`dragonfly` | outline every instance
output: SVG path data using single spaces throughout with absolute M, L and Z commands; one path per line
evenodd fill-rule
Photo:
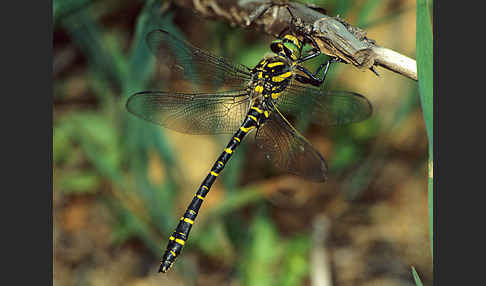
M 270 48 L 273 54 L 265 56 L 252 68 L 240 64 L 236 64 L 225 58 L 213 54 L 176 37 L 164 30 L 158 29 L 147 34 L 146 41 L 150 51 L 172 71 L 180 71 L 193 88 L 192 92 L 183 92 L 179 90 L 155 91 L 143 91 L 131 95 L 126 102 L 126 107 L 129 112 L 147 121 L 155 123 L 176 131 L 189 134 L 234 134 L 199 187 L 177 226 L 170 236 L 168 244 L 161 260 L 159 272 L 166 273 L 172 266 L 186 242 L 202 204 L 213 184 L 247 134 L 256 130 L 255 142 L 268 160 L 279 169 L 312 181 L 322 182 L 326 180 L 328 168 L 324 158 L 299 131 L 294 128 L 284 115 L 298 116 L 309 116 L 312 122 L 324 126 L 340 125 L 357 122 L 367 119 L 372 113 L 372 105 L 363 95 L 346 91 L 328 91 L 318 88 L 324 81 L 332 60 L 322 63 L 313 73 L 301 64 L 315 57 L 320 53 L 316 47 L 307 52 L 303 50 L 306 40 L 301 40 L 290 34 L 284 35 L 271 43 Z

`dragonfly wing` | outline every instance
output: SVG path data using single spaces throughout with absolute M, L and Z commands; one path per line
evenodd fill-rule
M 317 88 L 292 84 L 286 90 L 278 100 L 278 107 L 284 113 L 293 115 L 297 117 L 304 117 L 309 116 L 311 121 L 322 126 L 335 125 L 342 125 L 359 122 L 370 117 L 372 113 L 372 104 L 363 96 L 354 92 L 342 91 L 328 91 Z
M 256 142 L 258 147 L 264 150 L 266 159 L 270 160 L 279 169 L 302 177 L 312 181 L 325 181 L 327 178 L 327 166 L 325 161 L 321 154 L 294 128 L 290 124 L 277 109 L 276 111 L 271 114 L 269 119 L 259 128 L 256 134 Z
M 145 120 L 155 123 L 176 131 L 191 134 L 211 134 L 232 133 L 239 128 L 245 117 L 249 109 L 250 101 L 246 91 L 238 91 L 214 93 L 192 93 L 194 94 L 156 91 L 146 91 L 134 94 L 129 98 L 126 104 L 127 110 L 133 114 Z
M 156 56 L 159 62 L 169 67 L 172 72 L 181 71 L 185 79 L 190 81 L 195 84 L 199 85 L 198 90 L 207 87 L 212 89 L 216 86 L 242 87 L 251 78 L 250 69 L 244 65 L 231 63 L 229 60 L 212 54 L 175 37 L 166 31 L 159 29 L 147 33 L 146 40 L 147 44 L 152 53 Z

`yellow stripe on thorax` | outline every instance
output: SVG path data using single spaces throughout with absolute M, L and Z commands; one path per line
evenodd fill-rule
M 273 62 L 275 63 L 270 63 L 266 66 L 270 68 L 281 65 L 285 65 L 284 64 L 283 62 Z
M 255 110 L 259 113 L 261 113 L 259 114 L 263 113 L 263 111 L 257 107 L 252 106 L 251 109 Z
M 288 71 L 290 72 L 287 72 L 278 76 L 276 76 L 272 77 L 272 81 L 275 82 L 279 82 L 284 81 L 284 80 L 292 75 L 292 72 Z

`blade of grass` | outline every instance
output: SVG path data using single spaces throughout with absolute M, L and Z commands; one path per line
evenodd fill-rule
M 210 226 L 199 232 L 193 239 L 189 239 L 189 245 L 193 244 L 193 243 L 197 244 L 201 251 L 202 251 L 208 256 L 218 259 L 225 260 L 229 260 L 235 256 L 235 250 L 229 238 L 225 227 L 222 220 L 212 220 Z
M 61 18 L 69 16 L 69 15 L 87 7 L 87 6 L 93 2 L 92 0 L 55 0 L 52 7 L 53 9 L 53 20 L 55 26 Z
M 433 40 L 431 18 L 429 7 L 426 0 L 417 0 L 417 8 L 416 41 L 418 82 L 419 92 L 428 138 L 429 150 L 428 190 L 429 216 L 429 227 L 431 252 L 433 258 Z
M 137 19 L 135 33 L 127 60 L 128 69 L 122 84 L 122 91 L 123 97 L 121 109 L 125 120 L 124 131 L 125 136 L 124 143 L 131 163 L 130 167 L 136 176 L 137 186 L 144 195 L 150 207 L 152 217 L 159 227 L 165 232 L 170 231 L 171 225 L 167 222 L 172 220 L 173 194 L 175 193 L 176 177 L 173 170 L 177 167 L 177 160 L 174 155 L 173 149 L 168 140 L 163 129 L 133 117 L 126 112 L 124 105 L 125 101 L 132 93 L 147 89 L 155 64 L 155 58 L 150 52 L 144 39 L 149 31 L 162 27 L 166 28 L 173 26 L 171 16 L 160 16 L 159 1 L 147 1 Z M 164 186 L 164 190 L 152 185 L 147 176 L 149 152 L 154 149 L 166 168 L 168 180 Z
M 286 286 L 293 286 L 302 285 L 305 278 L 308 274 L 310 270 L 310 265 L 308 257 L 311 245 L 310 240 L 308 236 L 297 236 L 289 241 L 285 249 L 285 255 L 283 255 L 283 260 L 280 272 L 278 276 L 280 277 L 280 281 L 277 285 Z
M 412 267 L 412 271 L 415 282 L 417 286 L 421 286 L 423 285 L 414 267 L 412 265 L 411 269 Z
M 90 162 L 101 175 L 110 179 L 116 187 L 111 190 L 113 194 L 118 200 L 105 200 L 108 204 L 112 203 L 117 206 L 116 210 L 128 218 L 135 224 L 128 223 L 123 231 L 127 238 L 134 236 L 138 236 L 155 252 L 159 250 L 156 244 L 161 234 L 157 231 L 153 232 L 154 228 L 151 220 L 146 214 L 143 202 L 138 201 L 136 196 L 131 193 L 127 193 L 125 189 L 126 185 L 126 181 L 119 165 L 120 161 L 115 158 L 120 157 L 115 154 L 111 156 L 106 156 L 107 153 L 118 153 L 119 147 L 116 147 L 116 143 L 110 142 L 110 140 L 100 140 L 99 136 L 106 137 L 106 132 L 97 132 L 98 128 L 103 125 L 104 121 L 99 120 L 97 124 L 88 124 L 89 121 L 82 118 L 76 120 L 79 126 L 76 133 L 76 137 Z M 105 131 L 114 130 L 105 128 Z
M 155 148 L 166 161 L 172 162 L 166 166 L 173 166 L 174 161 L 170 147 L 164 145 L 167 141 L 162 137 L 160 129 L 151 126 L 144 128 L 147 123 L 135 120 L 124 125 L 111 124 L 105 126 L 107 122 L 114 122 L 126 113 L 124 106 L 112 109 L 113 101 L 103 101 L 109 96 L 122 93 L 126 99 L 129 90 L 145 87 L 150 79 L 153 67 L 153 59 L 145 45 L 145 36 L 148 31 L 161 26 L 161 17 L 157 14 L 159 1 L 153 0 L 147 2 L 142 12 L 138 17 L 136 34 L 129 57 L 125 56 L 120 47 L 119 38 L 115 35 L 105 33 L 102 26 L 94 20 L 92 12 L 82 9 L 59 20 L 63 26 L 70 34 L 74 43 L 86 57 L 91 79 L 102 87 L 93 89 L 100 100 L 101 113 L 108 114 L 110 110 L 117 115 L 109 116 L 110 120 L 106 120 L 106 116 L 101 118 L 96 124 L 88 124 L 87 117 L 81 118 L 78 123 L 84 127 L 83 132 L 78 132 L 78 138 L 88 160 L 99 173 L 110 180 L 114 186 L 113 193 L 120 203 L 115 205 L 121 212 L 125 212 L 146 224 L 145 229 L 168 231 L 168 224 L 163 224 L 168 220 L 172 203 L 165 195 L 174 193 L 167 190 L 160 190 L 174 184 L 166 184 L 160 187 L 152 185 L 147 179 L 147 155 L 150 148 Z M 147 231 L 133 231 L 127 231 L 139 236 L 152 248 L 160 241 L 152 235 L 147 235 Z M 144 201 L 140 203 L 150 216 L 141 216 L 141 212 L 132 207 L 132 200 L 122 199 L 128 196 L 137 199 L 141 194 Z M 138 183 L 137 188 L 133 188 L 129 177 L 122 167 L 121 158 L 131 156 L 128 160 L 130 169 L 128 174 L 133 174 Z M 136 132 L 122 132 L 117 128 L 121 127 L 127 129 L 127 125 L 131 125 Z M 93 137 L 95 138 L 109 134 L 114 140 L 99 139 L 94 142 Z M 107 127 L 99 133 L 89 131 L 103 126 Z M 154 228 L 153 221 L 160 222 Z M 141 192 L 132 192 L 138 188 Z M 103 92 L 104 87 L 109 92 Z M 125 150 L 118 150 L 125 146 Z
M 71 36 L 74 42 L 81 50 L 88 60 L 90 67 L 96 72 L 98 76 L 112 82 L 116 88 L 120 86 L 123 78 L 116 66 L 115 61 L 102 42 L 102 35 L 101 28 L 98 24 L 94 22 L 90 14 L 86 10 L 82 10 L 62 20 L 62 23 Z
M 244 255 L 241 260 L 241 266 L 243 285 L 254 286 L 263 286 L 276 285 L 273 276 L 268 274 L 273 272 L 272 270 L 279 258 L 277 251 L 281 246 L 281 242 L 279 241 L 276 228 L 264 211 L 260 211 L 250 227 L 250 238 L 247 247 L 244 251 Z
M 145 38 L 147 33 L 154 29 L 162 27 L 166 28 L 173 26 L 172 21 L 172 17 L 162 17 L 155 12 L 159 10 L 155 7 L 161 3 L 152 0 L 147 2 L 138 18 L 137 22 L 135 35 L 129 58 L 129 64 L 128 74 L 123 86 L 123 94 L 125 99 L 132 93 L 146 88 L 151 77 L 155 62 L 155 58 L 150 53 L 146 45 Z M 155 147 L 166 166 L 176 166 L 177 161 L 173 154 L 172 148 L 168 143 L 163 129 L 151 125 L 147 125 L 148 132 L 151 134 L 144 143 L 150 143 Z

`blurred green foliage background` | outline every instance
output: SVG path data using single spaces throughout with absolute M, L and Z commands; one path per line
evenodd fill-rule
M 194 136 L 176 133 L 133 117 L 123 108 L 127 97 L 136 92 L 163 85 L 154 72 L 157 63 L 145 45 L 145 34 L 154 29 L 162 27 L 193 44 L 252 67 L 268 51 L 272 38 L 258 31 L 231 27 L 226 23 L 200 18 L 191 11 L 160 1 L 133 1 L 55 0 L 53 4 L 54 26 L 54 133 L 53 137 L 54 189 L 54 284 L 63 285 L 302 285 L 414 285 L 411 269 L 412 264 L 426 286 L 432 281 L 427 202 L 427 136 L 420 106 L 418 83 L 378 67 L 379 77 L 368 71 L 360 71 L 349 65 L 335 64 L 326 79 L 326 88 L 348 90 L 365 95 L 373 103 L 373 117 L 362 123 L 325 130 L 296 118 L 295 125 L 325 157 L 330 168 L 329 181 L 324 184 L 309 183 L 295 177 L 268 173 L 251 140 L 241 145 L 208 195 L 189 240 L 174 267 L 167 275 L 157 274 L 158 262 L 165 248 L 169 236 L 200 183 L 228 140 L 229 136 Z M 326 9 L 331 16 L 339 15 L 347 21 L 364 29 L 378 44 L 415 58 L 416 2 L 411 0 L 324 0 L 312 2 Z

